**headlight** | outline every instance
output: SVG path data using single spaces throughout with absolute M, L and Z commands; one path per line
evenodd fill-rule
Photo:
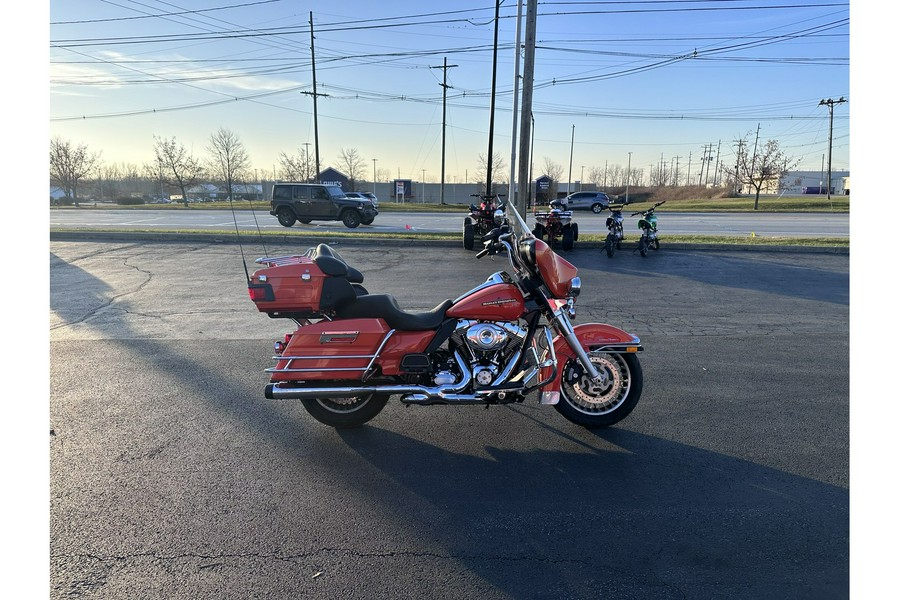
M 570 282 L 569 285 L 569 297 L 576 297 L 580 294 L 581 290 L 581 282 L 580 277 L 575 276 Z

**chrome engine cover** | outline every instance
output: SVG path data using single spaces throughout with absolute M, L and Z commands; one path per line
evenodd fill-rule
M 509 337 L 508 333 L 502 328 L 496 325 L 488 323 L 482 323 L 471 326 L 466 332 L 466 339 L 467 343 L 472 350 L 483 351 L 488 351 L 502 348 L 507 342 Z

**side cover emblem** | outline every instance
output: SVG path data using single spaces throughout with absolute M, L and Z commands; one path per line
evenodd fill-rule
M 327 343 L 352 343 L 356 341 L 360 331 L 355 331 L 353 332 L 323 332 L 320 336 L 320 343 L 324 344 Z

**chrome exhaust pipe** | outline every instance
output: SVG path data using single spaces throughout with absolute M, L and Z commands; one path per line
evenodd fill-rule
M 392 395 L 401 394 L 405 395 L 404 402 L 408 396 L 421 397 L 426 400 L 435 399 L 431 401 L 416 400 L 415 403 L 426 403 L 443 402 L 455 396 L 469 385 L 472 379 L 471 372 L 459 354 L 455 351 L 454 356 L 462 373 L 462 377 L 459 383 L 433 387 L 396 385 L 386 386 L 352 386 L 342 387 L 296 388 L 284 383 L 269 383 L 265 388 L 265 398 L 270 399 L 301 399 L 340 398 L 358 396 L 374 393 Z M 477 401 L 475 396 L 459 396 L 465 398 Z

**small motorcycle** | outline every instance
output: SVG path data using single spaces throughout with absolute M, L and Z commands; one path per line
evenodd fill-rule
M 624 239 L 624 229 L 623 224 L 624 218 L 622 214 L 622 206 L 616 207 L 613 205 L 609 205 L 610 216 L 606 220 L 606 226 L 608 230 L 608 234 L 605 241 L 604 249 L 608 257 L 612 258 L 616 250 L 621 250 L 621 243 Z
M 588 428 L 611 426 L 626 417 L 637 405 L 643 388 L 643 372 L 636 354 L 644 349 L 639 338 L 611 325 L 598 323 L 572 324 L 582 284 L 575 267 L 533 236 L 513 206 L 496 212 L 497 226 L 481 239 L 484 247 L 476 257 L 505 254 L 511 270 L 494 273 L 483 283 L 454 299 L 446 299 L 428 312 L 404 312 L 393 295 L 368 293 L 360 287 L 365 277 L 324 243 L 301 255 L 257 259 L 265 267 L 248 276 L 249 295 L 259 311 L 272 317 L 292 319 L 296 326 L 274 345 L 274 367 L 266 370 L 271 379 L 265 389 L 266 399 L 298 399 L 313 418 L 335 428 L 360 426 L 379 414 L 393 395 L 406 405 L 492 405 L 524 402 L 530 392 L 539 392 L 539 403 L 553 406 L 567 420 Z
M 632 213 L 631 217 L 641 215 L 637 225 L 642 231 L 642 235 L 639 241 L 638 250 L 642 257 L 646 257 L 648 249 L 652 248 L 657 251 L 659 250 L 659 241 L 657 235 L 657 218 L 655 214 L 655 209 L 666 202 L 662 201 L 655 204 L 648 210 Z
M 474 250 L 476 236 L 482 236 L 491 231 L 494 227 L 494 214 L 496 210 L 501 209 L 502 205 L 500 198 L 503 196 L 496 194 L 489 195 L 475 194 L 471 195 L 480 199 L 479 203 L 471 203 L 469 209 L 469 215 L 464 218 L 463 239 L 464 248 L 467 250 Z

